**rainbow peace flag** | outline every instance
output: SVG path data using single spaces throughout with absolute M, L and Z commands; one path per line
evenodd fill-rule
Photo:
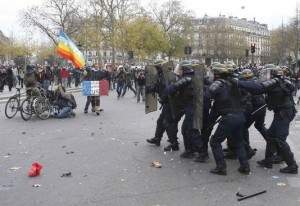
M 83 55 L 75 45 L 63 31 L 61 29 L 59 36 L 60 39 L 59 40 L 57 48 L 57 54 L 58 54 L 64 58 L 69 60 L 73 62 L 75 66 L 75 68 L 82 68 L 85 64 L 84 56 Z

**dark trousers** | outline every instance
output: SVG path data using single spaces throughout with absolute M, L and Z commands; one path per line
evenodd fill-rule
M 87 96 L 87 99 L 84 110 L 87 111 L 88 111 L 89 106 L 91 102 L 91 96 Z
M 132 82 L 131 81 L 127 81 L 129 82 L 125 83 L 125 87 L 124 85 L 122 96 L 124 96 L 125 95 L 128 88 L 132 91 L 133 91 L 133 92 L 136 96 L 136 91 L 132 86 Z
M 158 119 L 157 120 L 155 135 L 155 138 L 161 140 L 162 137 L 164 132 L 166 131 L 170 143 L 174 143 L 177 142 L 177 134 L 178 130 L 177 128 L 178 122 L 180 119 L 176 121 L 174 121 L 171 110 L 170 106 L 168 104 L 164 104 L 166 105 L 163 105 L 161 113 Z
M 208 121 L 209 117 L 209 108 L 205 108 L 207 109 L 203 109 L 203 123 L 201 131 L 201 136 L 203 144 L 203 148 L 206 149 L 208 149 L 209 137 L 211 135 L 206 134 L 208 133 L 207 131 L 210 125 L 210 122 Z
M 246 147 L 250 145 L 249 136 L 249 130 L 248 130 L 253 123 L 254 123 L 255 128 L 260 132 L 264 139 L 266 139 L 267 129 L 265 126 L 265 120 L 266 112 L 266 108 L 261 109 L 254 114 L 252 116 L 251 113 L 253 112 L 260 108 L 262 105 L 258 106 L 254 106 L 250 114 L 248 115 L 246 117 L 246 121 L 244 125 L 244 129 L 243 134 L 244 142 Z
M 276 149 L 276 144 L 278 145 L 277 150 L 278 148 L 280 152 L 288 166 L 294 163 L 294 155 L 291 150 L 289 145 L 286 141 L 287 137 L 289 133 L 289 128 L 290 122 L 294 119 L 295 115 L 295 111 L 293 106 L 288 108 L 281 108 L 274 111 L 274 117 L 272 122 L 268 130 L 267 131 L 267 143 L 266 148 L 265 159 L 268 160 L 274 155 L 275 147 Z
M 195 151 L 200 152 L 203 146 L 203 144 L 199 130 L 193 128 L 193 116 L 194 114 L 193 105 L 188 105 L 185 109 L 185 117 L 182 124 L 182 128 L 181 129 L 184 141 L 185 150 L 188 151 Z
M 235 151 L 238 156 L 240 164 L 243 165 L 248 165 L 248 161 L 246 152 L 244 147 L 242 138 L 243 126 L 245 122 L 245 118 L 243 113 L 238 113 L 240 114 L 230 114 L 224 115 L 215 132 L 212 136 L 210 141 L 210 145 L 216 162 L 217 166 L 224 167 L 226 167 L 226 161 L 225 161 L 223 152 L 221 143 L 227 138 L 231 138 L 230 142 L 232 142 L 232 145 Z

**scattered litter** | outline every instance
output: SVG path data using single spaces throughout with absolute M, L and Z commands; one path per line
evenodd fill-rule
M 83 174 L 83 175 L 80 176 L 82 177 L 87 177 L 88 175 L 87 174 Z
M 66 152 L 66 154 L 73 154 L 75 152 L 71 151 L 70 152 Z
M 165 156 L 167 153 L 168 152 L 164 152 Z
M 11 170 L 15 171 L 21 169 L 21 167 L 12 167 L 8 169 Z
M 26 132 L 22 132 L 22 134 L 26 134 Z
M 272 179 L 278 179 L 280 177 L 276 176 L 272 176 Z
M 58 130 L 56 131 L 61 132 L 63 130 Z
M 22 144 L 22 141 L 18 141 L 18 144 Z
M 155 161 L 151 163 L 151 167 L 152 166 L 156 168 L 161 168 L 161 166 L 162 166 L 160 162 L 156 161 Z
M 125 180 L 126 179 L 121 179 L 121 182 L 124 182 Z
M 173 161 L 175 159 L 173 158 L 168 161 Z
M 69 173 L 64 173 L 60 176 L 63 177 L 70 177 L 71 176 L 71 172 L 67 172 Z
M 8 154 L 3 157 L 5 158 L 7 158 L 12 155 L 10 153 L 6 153 Z
M 277 183 L 278 186 L 285 186 L 287 184 L 283 183 Z
M 40 175 L 41 170 L 43 167 L 42 165 L 36 162 L 35 161 L 32 165 L 32 166 L 29 172 L 28 171 L 28 176 L 31 177 L 37 176 Z
M 140 142 L 134 142 L 135 146 L 138 146 L 136 145 Z
M 89 129 L 82 129 L 83 131 L 87 131 Z
M 47 133 L 41 133 L 41 135 L 45 135 Z
M 94 136 L 95 134 L 96 133 L 91 133 L 91 136 Z
M 39 184 L 36 184 L 32 185 L 32 187 L 41 187 L 41 185 Z
M 62 148 L 65 148 L 67 146 L 62 146 Z

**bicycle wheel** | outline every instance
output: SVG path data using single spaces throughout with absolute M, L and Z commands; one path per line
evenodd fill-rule
M 33 106 L 35 114 L 39 117 L 39 118 L 44 120 L 49 118 L 50 116 L 51 110 L 51 106 L 46 98 L 36 98 L 34 101 Z
M 11 118 L 13 118 L 16 114 L 18 110 L 20 103 L 17 97 L 11 97 L 6 104 L 5 109 L 5 113 L 6 117 L 10 119 Z
M 32 112 L 31 100 L 26 99 L 22 102 L 21 107 L 21 117 L 24 118 L 22 119 L 26 121 L 30 119 L 32 115 L 33 111 Z

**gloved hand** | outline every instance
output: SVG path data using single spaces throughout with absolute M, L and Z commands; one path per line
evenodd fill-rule
M 239 81 L 239 79 L 237 78 L 230 78 L 230 80 L 229 80 L 232 84 L 237 85 L 238 85 Z

